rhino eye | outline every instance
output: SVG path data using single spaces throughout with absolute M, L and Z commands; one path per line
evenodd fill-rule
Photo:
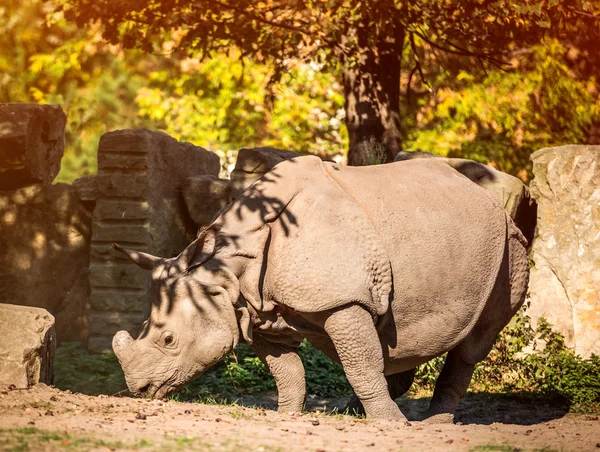
M 174 347 L 176 342 L 175 337 L 173 333 L 167 331 L 163 333 L 162 338 L 163 343 L 165 347 Z

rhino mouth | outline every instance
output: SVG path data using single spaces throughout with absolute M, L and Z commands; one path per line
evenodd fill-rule
M 131 391 L 132 395 L 143 398 L 161 398 L 174 392 L 178 390 L 182 385 L 172 385 L 167 382 L 158 385 L 150 383 L 138 389 Z

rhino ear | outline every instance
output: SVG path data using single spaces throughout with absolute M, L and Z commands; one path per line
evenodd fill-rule
M 180 272 L 187 271 L 204 263 L 214 256 L 216 249 L 217 233 L 214 228 L 207 228 L 207 229 L 200 231 L 197 238 L 176 258 L 174 264 Z
M 147 270 L 152 270 L 155 266 L 163 261 L 163 259 L 152 255 L 147 253 L 125 249 L 113 242 L 113 248 L 118 251 L 123 253 L 128 256 L 131 260 L 141 267 Z

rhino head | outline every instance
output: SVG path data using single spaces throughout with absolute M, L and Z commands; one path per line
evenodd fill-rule
M 116 249 L 124 253 L 139 266 L 152 272 L 151 294 L 152 304 L 150 317 L 144 324 L 138 338 L 134 340 L 127 331 L 119 331 L 113 338 L 113 349 L 123 369 L 128 387 L 132 394 L 159 398 L 176 390 L 192 378 L 201 374 L 233 350 L 239 341 L 238 313 L 235 306 L 239 297 L 239 280 L 215 258 L 216 231 L 205 231 L 176 258 L 166 259 L 135 251 L 127 250 L 115 245 Z M 249 318 L 245 309 L 245 325 L 249 325 Z M 252 340 L 244 334 L 247 342 Z

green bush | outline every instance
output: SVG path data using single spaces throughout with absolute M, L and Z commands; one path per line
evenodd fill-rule
M 496 391 L 520 391 L 533 392 L 549 397 L 565 397 L 571 404 L 571 408 L 576 411 L 598 411 L 600 407 L 600 357 L 593 355 L 588 359 L 583 359 L 565 346 L 564 338 L 561 334 L 554 332 L 547 321 L 540 319 L 534 334 L 528 317 L 520 313 L 512 324 L 501 335 L 494 349 L 478 368 L 474 379 L 475 383 Z M 525 345 L 531 341 L 533 345 L 533 352 L 520 356 Z M 492 369 L 491 375 L 485 376 Z
M 556 401 L 568 401 L 573 411 L 596 412 L 600 409 L 600 358 L 594 354 L 588 359 L 583 359 L 565 346 L 563 335 L 552 331 L 551 325 L 543 319 L 539 320 L 536 330 L 531 327 L 531 320 L 522 309 L 500 334 L 490 354 L 476 367 L 470 387 L 474 392 L 517 393 L 539 396 Z M 443 364 L 443 358 L 439 357 L 420 367 L 417 372 L 415 389 L 432 389 Z

